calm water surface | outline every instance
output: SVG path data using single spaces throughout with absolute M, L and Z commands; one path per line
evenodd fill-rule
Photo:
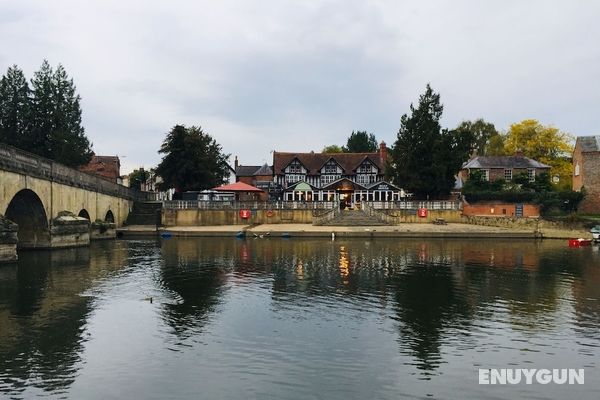
M 145 399 L 386 399 L 415 398 L 494 399 L 513 398 L 560 399 L 600 399 L 600 254 L 597 247 L 569 249 L 564 242 L 534 241 L 361 240 L 208 239 L 96 242 L 90 248 L 20 254 L 20 264 L 0 266 L 0 398 Z M 542 385 L 478 386 L 478 368 L 585 368 L 585 385 Z

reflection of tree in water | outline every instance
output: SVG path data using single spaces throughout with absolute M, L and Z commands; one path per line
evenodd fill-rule
M 75 379 L 83 348 L 85 324 L 92 308 L 90 298 L 73 295 L 81 291 L 81 286 L 85 284 L 89 263 L 89 251 L 80 249 L 72 249 L 49 252 L 21 252 L 18 266 L 3 268 L 4 275 L 0 275 L 0 304 L 8 305 L 7 310 L 0 310 L 0 393 L 14 395 L 32 386 L 54 394 L 64 393 Z M 7 268 L 12 270 L 13 276 L 7 276 Z
M 186 338 L 193 335 L 204 326 L 209 316 L 215 309 L 220 300 L 227 277 L 227 253 L 224 254 L 213 248 L 203 246 L 201 241 L 189 241 L 181 240 L 164 242 L 162 248 L 163 257 L 165 261 L 160 273 L 160 284 L 174 295 L 173 301 L 164 305 L 163 312 L 165 320 L 180 338 Z
M 450 267 L 446 265 L 415 265 L 394 280 L 393 286 L 397 317 L 400 323 L 400 334 L 399 341 L 402 352 L 406 352 L 416 358 L 415 364 L 417 368 L 426 371 L 433 371 L 443 362 L 440 352 L 441 344 L 447 328 L 459 326 L 463 328 L 471 323 L 471 310 L 465 297 L 455 286 Z

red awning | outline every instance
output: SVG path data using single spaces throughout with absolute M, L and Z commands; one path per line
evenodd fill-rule
M 216 191 L 233 192 L 263 192 L 263 190 L 242 182 L 236 182 L 236 183 L 224 185 L 214 188 L 212 189 Z

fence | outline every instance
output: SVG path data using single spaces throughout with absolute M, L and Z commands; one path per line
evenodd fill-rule
M 369 202 L 367 203 L 369 207 L 377 210 L 416 210 L 421 208 L 425 208 L 429 210 L 460 210 L 463 204 L 459 201 L 396 201 L 394 202 Z
M 168 209 L 194 209 L 217 210 L 241 209 L 262 210 L 323 210 L 334 209 L 337 203 L 331 202 L 258 202 L 216 201 L 176 200 L 163 202 L 163 208 Z

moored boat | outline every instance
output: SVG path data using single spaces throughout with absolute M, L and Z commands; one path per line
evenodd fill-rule
M 577 247 L 590 246 L 592 242 L 592 239 L 587 239 L 580 238 L 576 239 L 569 239 L 569 247 Z
M 600 242 L 600 225 L 597 225 L 594 227 L 589 231 L 593 234 L 592 235 L 594 242 Z

